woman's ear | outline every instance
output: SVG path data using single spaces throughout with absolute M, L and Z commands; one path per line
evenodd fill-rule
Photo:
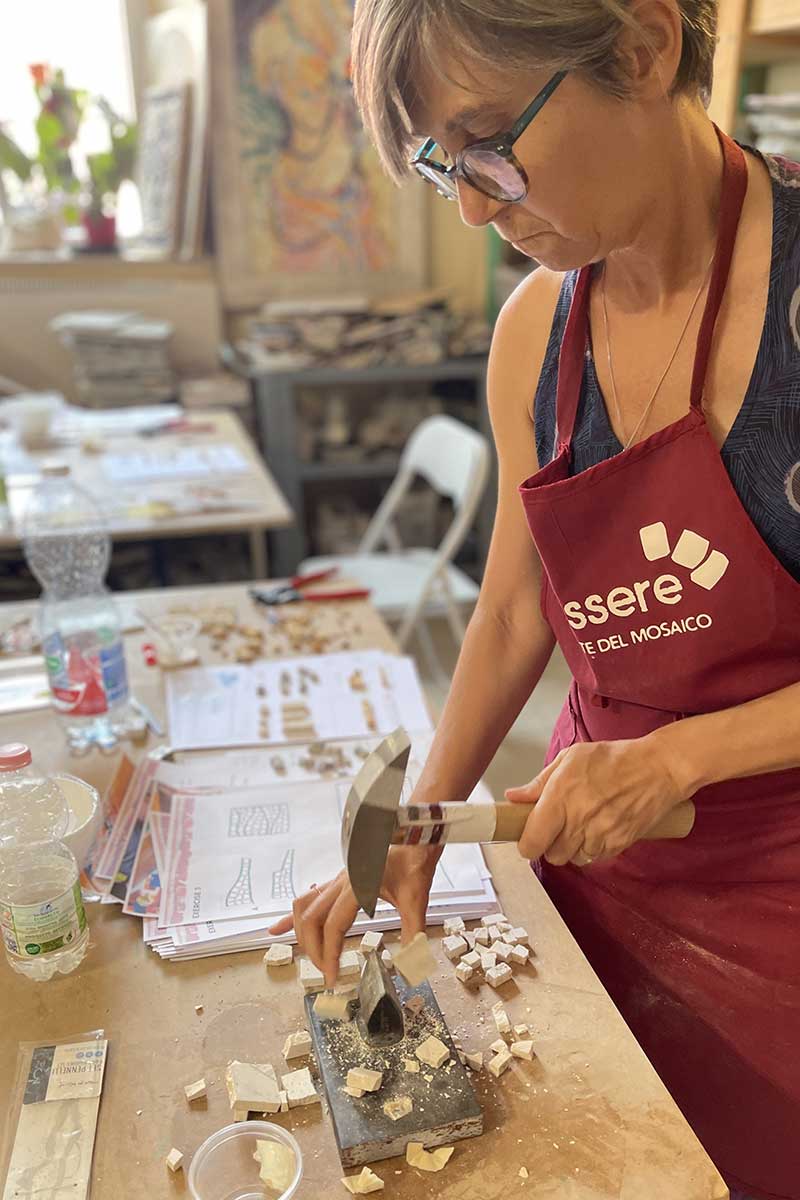
M 632 95 L 642 100 L 667 98 L 671 93 L 681 60 L 683 37 L 681 15 L 676 0 L 633 0 L 630 6 L 630 15 L 637 24 L 622 29 L 618 45 L 619 59 L 627 74 Z

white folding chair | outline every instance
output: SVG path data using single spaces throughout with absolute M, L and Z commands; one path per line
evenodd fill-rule
M 443 673 L 426 620 L 444 615 L 458 647 L 466 631 L 461 609 L 475 602 L 480 587 L 452 562 L 467 534 L 486 486 L 490 468 L 490 450 L 486 437 L 447 415 L 437 415 L 422 421 L 405 446 L 395 478 L 372 519 L 355 554 L 350 556 L 305 559 L 298 571 L 302 574 L 337 565 L 341 575 L 371 589 L 371 601 L 387 620 L 401 622 L 396 639 L 404 648 L 415 631 L 436 675 Z M 417 476 L 421 476 L 436 492 L 452 501 L 455 516 L 437 548 L 403 548 L 395 523 L 396 510 Z

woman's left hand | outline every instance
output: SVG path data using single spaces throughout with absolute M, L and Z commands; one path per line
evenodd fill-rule
M 662 817 L 691 794 L 680 779 L 661 742 L 645 737 L 636 739 L 576 744 L 562 751 L 530 784 L 506 790 L 506 799 L 516 803 L 536 803 L 518 846 L 522 856 L 531 860 L 543 857 L 552 865 L 563 865 L 574 860 L 579 866 L 618 855 L 647 834 Z

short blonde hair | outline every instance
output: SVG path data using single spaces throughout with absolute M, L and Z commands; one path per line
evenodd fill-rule
M 399 183 L 406 175 L 413 143 L 412 116 L 420 75 L 426 68 L 441 71 L 435 60 L 437 47 L 446 46 L 462 64 L 495 65 L 507 71 L 543 68 L 577 70 L 612 95 L 623 97 L 628 89 L 625 67 L 616 50 L 622 29 L 642 30 L 630 9 L 630 0 L 356 0 L 352 44 L 352 66 L 355 94 L 362 118 L 388 173 Z M 683 27 L 683 47 L 673 92 L 710 94 L 716 38 L 717 0 L 677 0 Z

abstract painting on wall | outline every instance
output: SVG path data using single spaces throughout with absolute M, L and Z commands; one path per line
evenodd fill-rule
M 361 126 L 353 98 L 349 72 L 349 48 L 353 0 L 218 0 L 209 6 L 212 81 L 215 221 L 224 300 L 232 307 L 245 307 L 268 299 L 330 295 L 343 291 L 374 296 L 425 285 L 427 269 L 423 190 L 413 185 L 398 189 L 386 178 Z

